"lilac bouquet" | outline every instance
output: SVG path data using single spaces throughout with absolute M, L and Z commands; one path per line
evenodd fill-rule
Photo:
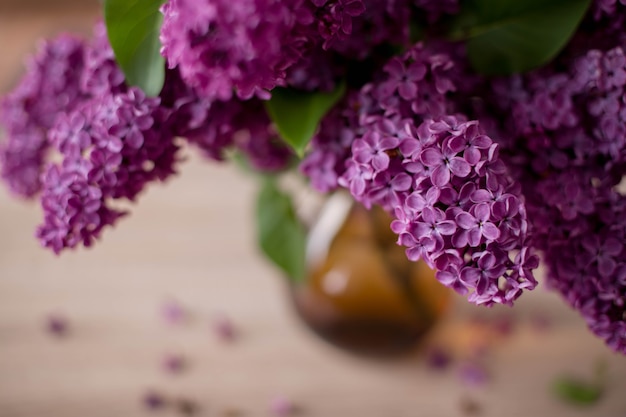
M 115 207 L 117 199 L 134 201 L 149 183 L 168 179 L 176 170 L 183 140 L 213 160 L 242 160 L 264 179 L 257 206 L 259 243 L 264 253 L 295 280 L 304 276 L 304 230 L 295 215 L 290 197 L 277 186 L 276 175 L 294 167 L 308 179 L 311 187 L 325 194 L 344 188 L 365 207 L 380 206 L 394 217 L 391 227 L 411 261 L 423 260 L 435 270 L 437 279 L 478 305 L 511 304 L 525 291 L 538 285 L 532 273 L 539 265 L 539 252 L 547 270 L 546 283 L 583 315 L 591 331 L 616 351 L 626 354 L 626 198 L 619 186 L 626 168 L 626 0 L 146 0 L 104 0 L 104 22 L 97 24 L 90 42 L 65 34 L 44 43 L 29 61 L 24 79 L 1 101 L 0 120 L 7 135 L 0 152 L 1 176 L 15 195 L 40 198 L 44 216 L 36 234 L 42 245 L 57 253 L 80 245 L 91 246 L 106 227 L 116 224 L 127 212 Z

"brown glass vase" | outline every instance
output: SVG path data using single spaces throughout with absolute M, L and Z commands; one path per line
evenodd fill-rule
M 364 355 L 385 356 L 401 354 L 411 350 L 440 319 L 448 308 L 450 292 L 434 278 L 434 272 L 422 261 L 412 262 L 407 259 L 403 248 L 396 244 L 396 237 L 390 229 L 391 218 L 381 209 L 368 210 L 346 195 L 338 194 L 331 198 L 323 209 L 317 222 L 311 228 L 307 250 L 308 273 L 305 281 L 291 285 L 291 293 L 296 311 L 305 323 L 318 335 L 332 344 L 351 352 Z

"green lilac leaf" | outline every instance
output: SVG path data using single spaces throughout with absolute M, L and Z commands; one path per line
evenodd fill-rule
M 149 96 L 155 96 L 159 94 L 163 86 L 165 75 L 165 60 L 160 54 L 160 46 L 159 34 L 163 16 L 158 10 L 165 0 L 104 0 L 104 16 L 109 40 L 115 55 L 116 61 L 124 73 L 127 84 L 141 88 Z
M 554 392 L 563 400 L 575 405 L 590 405 L 596 403 L 602 396 L 603 390 L 601 385 L 596 383 L 591 383 L 576 379 L 563 377 L 554 382 Z
M 305 149 L 315 132 L 322 118 L 343 96 L 346 88 L 345 83 L 341 83 L 331 92 L 304 92 L 286 88 L 275 88 L 272 92 L 272 98 L 266 102 L 266 109 L 284 141 L 289 144 L 298 155 L 302 157 Z
M 256 209 L 257 237 L 259 246 L 265 255 L 276 265 L 292 280 L 298 282 L 305 278 L 305 258 L 306 232 L 304 227 L 297 218 L 291 198 L 279 189 L 274 179 L 269 178 L 265 180 L 258 196 Z
M 507 75 L 526 71 L 539 67 L 554 58 L 565 46 L 574 33 L 590 5 L 590 0 L 470 0 L 464 3 L 464 9 L 455 26 L 453 37 L 467 39 L 467 49 L 470 61 L 477 71 L 486 75 Z

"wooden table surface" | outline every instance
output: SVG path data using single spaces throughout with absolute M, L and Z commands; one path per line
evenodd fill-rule
M 496 417 L 565 416 L 626 417 L 626 358 L 614 354 L 588 333 L 581 319 L 556 296 L 541 288 L 523 298 L 515 309 L 478 309 L 457 299 L 453 310 L 426 344 L 447 341 L 461 355 L 477 336 L 468 329 L 467 319 L 478 313 L 492 319 L 514 313 L 517 323 L 511 335 L 497 340 L 486 357 L 490 378 L 485 385 L 469 386 L 459 379 L 457 365 L 439 373 L 426 367 L 423 349 L 401 360 L 381 362 L 356 358 L 318 341 L 293 315 L 281 276 L 259 256 L 254 245 L 252 207 L 256 183 L 229 166 L 207 163 L 192 155 L 181 167 L 180 175 L 163 186 L 153 185 L 116 229 L 107 231 L 94 250 L 82 250 L 57 257 L 39 247 L 32 234 L 41 217 L 38 205 L 14 200 L 4 188 L 0 192 L 0 417 L 126 417 L 150 415 L 141 402 L 146 389 L 158 390 L 171 398 L 189 398 L 200 405 L 199 416 L 221 416 L 238 409 L 243 416 L 270 416 L 269 403 L 277 397 L 286 397 L 301 407 L 300 415 L 327 417 L 492 416 Z M 91 6 L 70 10 L 20 9 L 0 0 L 0 90 L 5 91 L 18 74 L 24 53 L 32 49 L 36 38 L 66 27 L 87 31 L 96 12 Z M 607 387 L 604 397 L 591 407 L 575 407 L 558 399 L 549 388 L 560 374 L 589 379 L 598 360 L 608 364 Z M 179 325 L 166 325 L 159 314 L 162 304 L 174 298 L 191 313 L 191 320 Z M 210 324 L 219 313 L 231 318 L 241 336 L 232 344 L 218 340 Z M 71 330 L 66 338 L 56 339 L 44 330 L 44 320 L 50 313 L 67 316 Z M 189 363 L 186 371 L 176 376 L 164 373 L 161 359 L 169 353 L 182 354 Z M 540 314 L 552 323 L 543 332 L 531 323 Z M 158 412 L 162 416 L 179 415 L 173 408 Z M 468 401 L 479 405 L 472 414 Z

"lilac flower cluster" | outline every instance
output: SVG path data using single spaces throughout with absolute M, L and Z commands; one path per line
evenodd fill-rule
M 626 352 L 626 249 L 626 224 L 624 220 L 626 198 L 619 186 L 626 164 L 626 69 L 625 44 L 614 45 L 604 50 L 592 49 L 579 56 L 572 50 L 566 51 L 563 58 L 551 66 L 526 75 L 501 80 L 494 84 L 492 101 L 496 106 L 481 117 L 488 119 L 501 114 L 501 123 L 491 123 L 507 140 L 502 142 L 504 160 L 522 186 L 536 246 L 543 251 L 548 269 L 548 284 L 562 293 L 565 299 L 584 316 L 591 330 L 617 351 Z
M 455 90 L 455 64 L 445 48 L 439 54 L 419 44 L 402 56 L 394 58 L 384 67 L 384 73 L 376 84 L 365 85 L 360 93 L 361 106 L 345 108 L 344 113 L 358 108 L 351 121 L 360 128 L 350 130 L 358 135 L 351 142 L 351 154 L 337 183 L 349 189 L 354 198 L 368 207 L 376 203 L 396 216 L 391 228 L 399 235 L 398 243 L 407 247 L 407 256 L 412 260 L 424 259 L 430 266 L 437 269 L 437 278 L 444 284 L 467 296 L 470 301 L 479 304 L 512 303 L 524 289 L 533 289 L 536 283 L 531 271 L 538 266 L 538 259 L 531 251 L 525 210 L 519 187 L 508 175 L 498 155 L 498 145 L 482 132 L 477 121 L 468 121 L 462 116 L 446 115 L 454 106 L 447 94 Z M 332 186 L 332 167 L 327 167 L 326 172 L 307 170 L 317 176 L 311 180 L 319 188 Z M 313 149 L 312 155 L 335 152 L 329 145 Z
M 379 74 L 380 82 L 367 84 L 357 91 L 350 91 L 346 97 L 322 122 L 319 130 L 311 141 L 311 150 L 304 159 L 300 166 L 302 172 L 311 179 L 312 186 L 319 191 L 326 192 L 336 189 L 338 185 L 338 179 L 345 173 L 346 167 L 345 161 L 349 159 L 352 143 L 356 137 L 362 136 L 370 125 L 374 124 L 380 115 L 388 119 L 380 123 L 386 134 L 402 138 L 404 128 L 402 120 L 415 117 L 420 119 L 440 117 L 452 111 L 446 94 L 455 90 L 466 70 L 457 68 L 446 53 L 456 54 L 456 47 L 447 44 L 439 45 L 434 49 L 426 49 L 421 42 L 414 46 L 402 57 L 393 58 L 384 66 L 383 75 Z
M 407 257 L 414 261 L 423 259 L 432 267 L 437 269 L 437 279 L 477 304 L 511 303 L 526 289 L 534 289 L 536 282 L 531 271 L 538 266 L 538 258 L 532 254 L 527 242 L 528 228 L 525 210 L 519 189 L 507 174 L 497 152 L 498 145 L 482 132 L 476 121 L 465 121 L 461 118 L 450 116 L 440 119 L 428 119 L 416 127 L 411 121 L 405 121 L 402 140 L 393 136 L 376 126 L 354 141 L 348 169 L 339 183 L 347 185 L 355 198 L 366 205 L 379 204 L 396 215 L 391 229 L 399 235 L 398 242 L 407 247 Z
M 49 132 L 50 141 L 64 157 L 62 164 L 50 166 L 45 174 L 41 199 L 44 212 L 44 223 L 38 228 L 37 235 L 43 244 L 58 253 L 65 248 L 72 248 L 81 243 L 89 247 L 103 228 L 114 223 L 124 213 L 111 207 L 110 201 L 123 198 L 133 200 L 147 183 L 156 180 L 163 180 L 172 174 L 177 148 L 166 123 L 166 114 L 159 106 L 159 99 L 147 99 L 138 88 L 131 88 L 126 93 L 95 98 L 82 104 L 72 112 L 58 115 L 57 122 Z

